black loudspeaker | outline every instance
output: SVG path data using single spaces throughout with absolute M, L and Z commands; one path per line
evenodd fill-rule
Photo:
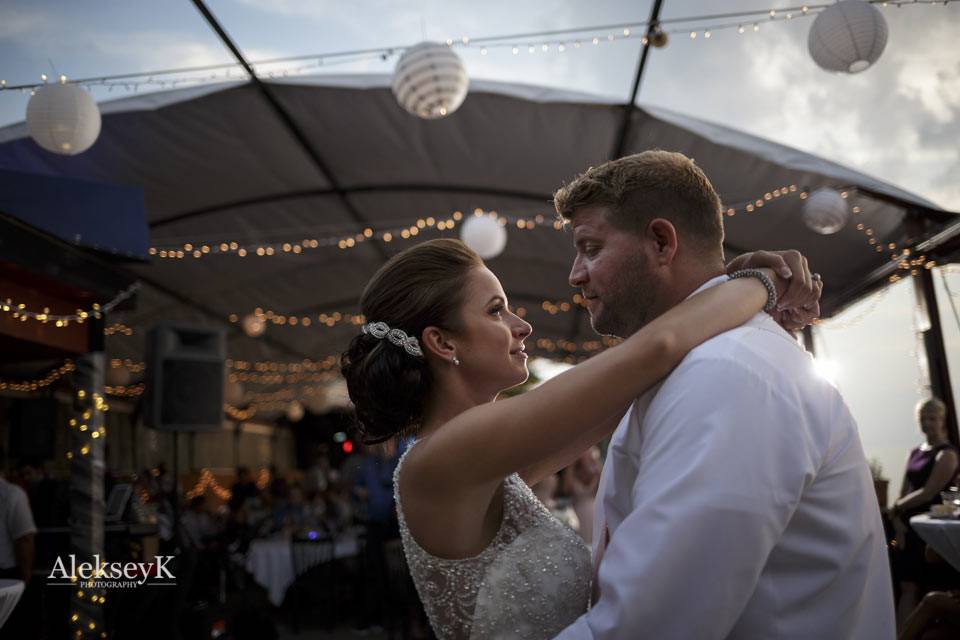
M 225 340 L 223 331 L 158 323 L 148 334 L 146 344 L 146 369 L 144 397 L 144 422 L 148 427 L 169 431 L 215 431 L 221 429 L 223 423 Z

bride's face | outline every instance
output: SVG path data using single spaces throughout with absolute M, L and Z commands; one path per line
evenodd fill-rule
M 471 272 L 467 280 L 465 301 L 462 311 L 463 330 L 457 342 L 457 354 L 461 362 L 462 373 L 470 377 L 484 381 L 483 385 L 502 390 L 524 383 L 528 377 L 527 356 L 524 350 L 524 341 L 532 332 L 531 325 L 513 313 L 508 306 L 508 300 L 497 277 L 487 267 L 478 267 Z

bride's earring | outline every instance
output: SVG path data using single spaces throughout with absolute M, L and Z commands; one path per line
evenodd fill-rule
M 459 366 L 461 363 L 459 359 L 455 356 L 454 357 L 452 361 L 455 366 Z

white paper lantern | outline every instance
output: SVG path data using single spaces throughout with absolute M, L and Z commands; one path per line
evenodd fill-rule
M 26 123 L 31 136 L 39 146 L 51 152 L 63 155 L 74 155 L 82 153 L 91 147 L 97 139 L 101 128 L 101 118 L 99 110 L 93 98 L 81 87 L 75 84 L 56 83 L 42 85 L 29 100 L 26 113 Z
M 298 400 L 293 400 L 288 404 L 286 411 L 286 416 L 290 422 L 298 422 L 303 419 L 305 412 L 304 407 Z
M 265 332 L 266 326 L 266 322 L 262 315 L 249 314 L 242 319 L 242 327 L 247 336 L 255 338 L 260 336 Z
M 815 232 L 825 235 L 833 234 L 841 230 L 846 224 L 850 216 L 850 211 L 846 201 L 837 191 L 829 188 L 822 188 L 813 192 L 804 203 L 802 217 L 805 224 Z
M 484 259 L 494 258 L 504 251 L 507 241 L 507 233 L 505 227 L 500 225 L 496 218 L 488 215 L 469 217 L 461 228 L 461 240 L 480 255 Z
M 451 114 L 459 108 L 467 95 L 469 80 L 464 66 L 460 58 L 451 47 L 436 42 L 423 42 L 405 50 L 400 58 L 395 69 L 392 88 L 395 96 L 401 106 L 410 113 L 424 119 L 437 119 Z
M 863 0 L 842 0 L 824 10 L 815 18 L 808 35 L 808 49 L 816 64 L 827 71 L 857 73 L 866 69 L 879 59 L 886 45 L 888 33 L 887 24 L 880 10 Z

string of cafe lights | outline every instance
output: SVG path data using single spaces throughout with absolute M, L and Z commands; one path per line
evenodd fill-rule
M 68 420 L 68 426 L 79 438 L 71 437 L 71 448 L 65 455 L 69 461 L 78 456 L 85 457 L 90 455 L 95 442 L 106 436 L 107 431 L 103 424 L 102 414 L 109 412 L 109 406 L 102 395 L 94 392 L 90 393 L 83 389 L 78 389 L 75 394 L 76 414 Z M 98 613 L 105 603 L 106 589 L 101 587 L 87 588 L 81 586 L 73 595 L 71 599 L 72 612 L 70 618 L 73 628 L 73 637 L 80 638 L 89 633 L 96 634 L 98 630 L 97 624 L 103 615 L 91 615 L 88 610 L 84 611 L 85 606 L 94 606 L 93 611 Z M 106 631 L 100 630 L 99 637 L 107 638 Z M 75 584 L 79 578 L 74 575 L 70 578 Z M 102 574 L 97 573 L 92 579 L 102 578 Z
M 305 359 L 300 361 L 253 361 L 237 360 L 228 358 L 225 362 L 226 367 L 235 372 L 280 373 L 324 372 L 339 366 L 339 355 L 330 355 L 320 360 Z M 141 361 L 135 361 L 129 358 L 125 359 L 113 358 L 110 362 L 110 367 L 116 369 L 125 368 L 134 373 L 139 373 L 145 370 L 145 363 Z
M 406 225 L 381 230 L 368 226 L 353 232 L 299 239 L 290 239 L 264 243 L 242 243 L 236 240 L 194 241 L 153 246 L 148 251 L 150 255 L 164 259 L 198 259 L 215 255 L 235 255 L 241 257 L 262 257 L 300 255 L 309 250 L 336 246 L 341 250 L 352 249 L 369 240 L 376 239 L 386 243 L 399 239 L 412 239 L 425 230 L 435 228 L 441 231 L 453 230 L 464 218 L 463 212 L 458 210 L 443 219 L 432 216 L 420 217 Z M 541 213 L 532 215 L 501 214 L 494 210 L 487 211 L 477 207 L 472 213 L 476 217 L 487 215 L 496 218 L 500 225 L 523 230 L 545 229 L 562 230 L 565 224 L 554 215 Z M 770 189 L 752 199 L 723 207 L 725 215 L 732 217 L 740 213 L 751 213 L 773 200 L 800 193 L 801 198 L 807 197 L 795 184 Z
M 66 327 L 73 323 L 81 324 L 90 318 L 99 319 L 133 294 L 139 289 L 141 283 L 135 282 L 104 305 L 94 303 L 89 310 L 79 309 L 73 314 L 53 314 L 48 307 L 44 307 L 42 311 L 29 310 L 25 303 L 17 302 L 12 298 L 0 296 L 0 311 L 10 314 L 12 318 L 25 322 L 31 320 L 45 324 L 52 323 L 59 328 Z
M 446 38 L 446 44 L 452 47 L 477 50 L 484 56 L 492 49 L 509 49 L 515 55 L 525 52 L 532 54 L 554 51 L 560 54 L 623 41 L 638 41 L 646 45 L 648 21 L 632 21 L 604 25 L 480 37 L 463 36 Z M 827 8 L 830 4 L 808 4 L 789 7 L 778 7 L 719 14 L 681 17 L 658 20 L 658 24 L 666 34 L 689 34 L 691 40 L 710 40 L 714 32 L 732 30 L 741 35 L 759 31 L 762 24 L 773 22 L 785 22 L 814 15 Z M 246 74 L 236 62 L 219 64 L 185 67 L 84 78 L 69 81 L 87 88 L 104 87 L 109 91 L 118 88 L 133 92 L 145 87 L 164 89 L 226 81 L 246 80 Z M 379 59 L 385 61 L 406 50 L 409 45 L 401 45 L 289 56 L 250 61 L 257 77 L 280 78 L 315 71 L 320 68 Z M 872 4 L 882 7 L 927 6 L 944 6 L 958 0 L 903 0 L 895 1 L 867 0 Z M 0 91 L 32 92 L 50 80 L 47 74 L 40 74 L 41 82 L 10 84 L 4 79 L 0 80 Z M 67 83 L 66 76 L 60 75 L 59 82 Z
M 193 487 L 186 493 L 186 497 L 191 500 L 196 497 L 204 494 L 208 489 L 219 499 L 223 501 L 228 501 L 232 496 L 232 492 L 228 489 L 219 484 L 219 483 L 208 468 L 203 468 L 197 481 Z
M 128 325 L 118 322 L 104 328 L 104 335 L 110 336 L 113 335 L 118 334 L 126 336 L 132 336 L 134 333 L 134 329 Z
M 76 366 L 72 360 L 67 360 L 63 365 L 51 371 L 44 377 L 36 380 L 24 381 L 19 381 L 0 379 L 0 391 L 8 390 L 19 392 L 34 392 L 46 388 L 67 374 L 75 370 Z
M 889 259 L 897 264 L 898 272 L 888 276 L 888 283 L 896 283 L 904 277 L 903 271 L 912 276 L 918 276 L 920 269 L 930 270 L 937 266 L 935 260 L 928 260 L 925 254 L 915 255 L 911 248 L 902 246 L 896 242 L 883 243 L 879 240 L 873 227 L 863 222 L 857 222 L 855 226 L 856 230 L 862 233 L 868 244 L 878 253 L 889 251 Z M 860 195 L 859 191 L 854 187 L 840 191 L 841 198 L 846 199 Z M 858 216 L 862 211 L 860 205 L 852 204 L 850 210 L 853 217 Z
M 107 430 L 102 426 L 96 429 L 90 428 L 88 424 L 94 419 L 95 414 L 109 412 L 109 406 L 105 401 L 104 397 L 96 393 L 88 394 L 85 390 L 81 389 L 76 392 L 77 401 L 85 405 L 83 411 L 79 413 L 79 417 L 70 418 L 68 422 L 69 429 L 86 434 L 92 441 L 106 436 Z M 72 460 L 78 452 L 82 457 L 90 454 L 90 442 L 83 442 L 75 453 L 73 450 L 67 452 L 66 456 L 68 460 Z

